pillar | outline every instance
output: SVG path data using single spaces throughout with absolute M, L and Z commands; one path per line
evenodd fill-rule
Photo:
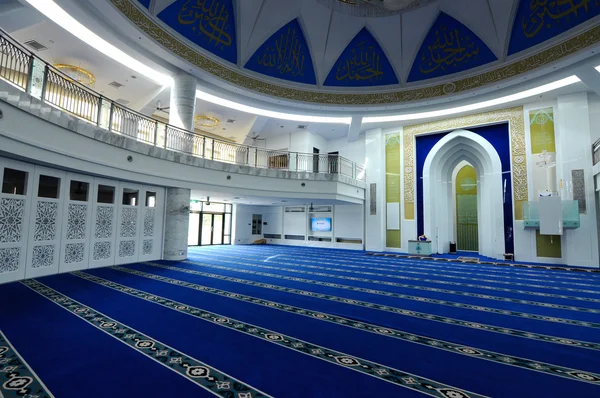
M 365 235 L 365 250 L 381 252 L 385 250 L 385 230 L 386 226 L 385 221 L 386 210 L 384 206 L 386 205 L 385 198 L 385 167 L 383 134 L 381 129 L 374 129 L 366 132 L 366 156 L 368 160 L 366 174 L 367 178 L 366 201 L 364 208 L 366 214 Z M 373 212 L 371 212 L 371 201 L 374 201 L 374 205 Z
M 187 256 L 190 202 L 191 194 L 191 190 L 183 188 L 167 188 L 166 199 L 166 205 L 165 234 L 163 252 L 163 258 L 166 260 L 176 261 L 185 260 Z
M 169 124 L 190 131 L 194 131 L 194 120 L 196 100 L 197 79 L 193 76 L 185 73 L 180 73 L 174 77 L 173 86 L 171 87 L 169 117 Z

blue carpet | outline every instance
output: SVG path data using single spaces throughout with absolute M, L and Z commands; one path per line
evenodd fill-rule
M 228 398 L 289 397 L 405 397 L 428 395 L 436 397 L 600 397 L 600 275 L 528 269 L 367 256 L 362 252 L 271 246 L 231 246 L 192 249 L 186 262 L 161 261 L 51 276 L 24 283 L 0 285 L 0 301 L 6 303 L 0 311 L 0 329 L 31 371 L 55 397 L 198 397 L 215 395 Z M 0 385 L 0 396 L 22 396 Z M 4 365 L 0 346 L 0 376 Z

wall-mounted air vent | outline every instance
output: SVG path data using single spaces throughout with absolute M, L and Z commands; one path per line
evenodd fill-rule
M 305 207 L 301 206 L 295 206 L 291 207 L 285 207 L 285 212 L 295 212 L 300 213 L 305 212 Z
M 300 129 L 306 129 L 307 127 L 307 125 L 298 125 L 297 128 Z
M 121 104 L 123 105 L 127 105 L 131 102 L 127 100 L 122 98 L 120 98 L 116 100 L 116 102 Z
M 118 82 L 114 81 L 110 83 L 109 82 L 109 86 L 111 86 L 118 89 L 124 86 L 124 85 Z
M 227 118 L 226 123 L 232 124 L 236 122 L 236 120 L 234 119 L 228 119 Z
M 48 49 L 48 47 L 47 47 L 35 40 L 30 40 L 23 43 L 37 51 L 43 51 Z

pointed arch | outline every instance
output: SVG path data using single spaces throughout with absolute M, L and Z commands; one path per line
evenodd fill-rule
M 474 166 L 477 172 L 479 183 L 478 208 L 479 227 L 479 253 L 485 256 L 501 259 L 505 250 L 504 231 L 504 222 L 502 165 L 499 155 L 489 141 L 477 134 L 466 130 L 458 130 L 448 134 L 438 141 L 429 153 L 424 163 L 423 176 L 423 207 L 424 233 L 432 239 L 434 252 L 444 253 L 448 252 L 449 243 L 453 236 L 453 222 L 454 218 L 452 206 L 452 174 L 456 165 L 465 160 Z

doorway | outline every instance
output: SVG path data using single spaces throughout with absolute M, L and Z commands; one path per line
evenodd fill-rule
M 478 217 L 477 174 L 474 167 L 466 162 L 461 162 L 457 167 L 458 171 L 454 182 L 456 195 L 455 197 L 456 205 L 456 237 L 457 249 L 461 251 L 479 252 L 478 231 Z
M 320 152 L 318 148 L 313 147 L 313 171 L 314 173 L 318 173 L 319 172 L 319 168 L 320 156 L 319 154 Z
M 196 202 L 198 203 L 192 203 L 189 221 L 188 246 L 231 245 L 231 230 L 232 216 L 231 212 L 232 208 L 230 204 L 221 204 Z

